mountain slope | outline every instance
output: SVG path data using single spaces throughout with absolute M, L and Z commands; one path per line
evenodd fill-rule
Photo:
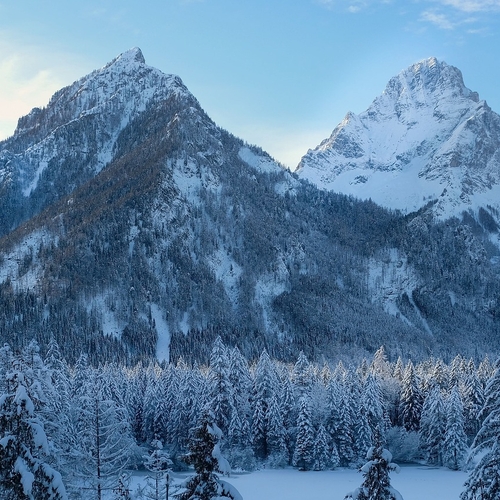
M 129 103 L 113 114 L 107 104 L 95 109 L 104 88 L 125 88 L 126 102 L 143 103 L 144 81 L 126 72 L 110 72 L 64 120 L 52 109 L 60 100 L 53 98 L 34 128 L 26 136 L 22 126 L 2 147 L 19 160 L 5 166 L 13 173 L 40 143 L 52 144 L 69 122 L 79 143 L 92 135 L 85 124 L 91 110 L 96 132 L 93 153 L 74 162 L 75 145 L 61 140 L 52 161 L 45 167 L 33 160 L 32 176 L 22 184 L 22 175 L 16 173 L 18 193 L 31 184 L 39 168 L 44 168 L 33 191 L 42 193 L 41 184 L 53 185 L 53 197 L 36 206 L 28 190 L 18 203 L 25 203 L 24 221 L 0 240 L 0 330 L 3 340 L 19 346 L 34 337 L 45 343 L 53 334 L 71 360 L 86 351 L 94 361 L 184 358 L 205 361 L 213 338 L 219 333 L 227 344 L 237 344 L 247 357 L 258 356 L 265 346 L 275 357 L 290 360 L 302 350 L 312 359 L 332 359 L 340 353 L 362 355 L 385 344 L 388 353 L 418 357 L 430 352 L 478 354 L 497 349 L 499 336 L 500 287 L 494 249 L 476 237 L 471 227 L 458 220 L 437 225 L 424 212 L 404 217 L 367 202 L 324 191 L 299 180 L 256 147 L 252 147 L 216 126 L 179 80 L 147 67 L 136 49 L 80 81 L 88 82 L 120 61 L 151 77 L 151 99 L 131 110 Z M 98 163 L 102 143 L 112 144 L 110 161 Z M 59 186 L 59 177 L 75 179 L 73 186 Z M 1 202 L 12 211 L 11 200 L 6 196 Z M 108 127 L 116 131 L 111 142 L 107 134 Z M 44 178 L 53 171 L 54 183 Z M 13 211 L 11 226 L 19 215 Z
M 0 199 L 6 208 L 6 215 L 0 223 L 0 234 L 4 234 L 52 203 L 73 190 L 99 173 L 117 154 L 117 140 L 124 128 L 149 107 L 165 100 L 183 99 L 196 107 L 197 101 L 188 91 L 178 77 L 164 74 L 157 69 L 147 66 L 140 49 L 134 48 L 122 54 L 101 69 L 95 71 L 56 93 L 44 109 L 36 108 L 19 120 L 17 128 L 12 137 L 0 143 Z
M 328 138 L 302 158 L 297 171 L 300 177 L 305 178 L 322 188 L 353 195 L 362 199 L 370 198 L 383 206 L 408 212 L 416 211 L 430 201 L 435 201 L 433 214 L 443 219 L 458 215 L 470 209 L 477 214 L 478 209 L 489 205 L 498 209 L 500 197 L 500 119 L 477 94 L 465 88 L 460 70 L 431 58 L 413 65 L 390 80 L 383 94 L 375 100 L 367 110 L 359 115 L 349 113 Z M 493 216 L 498 220 L 498 215 L 493 210 Z

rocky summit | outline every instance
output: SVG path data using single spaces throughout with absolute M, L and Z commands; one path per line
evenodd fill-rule
M 298 176 L 309 180 L 321 188 L 353 195 L 361 199 L 370 199 L 386 207 L 409 213 L 420 209 L 429 202 L 433 203 L 433 215 L 443 219 L 460 215 L 465 211 L 473 213 L 477 220 L 480 207 L 497 221 L 500 204 L 500 118 L 479 96 L 464 85 L 461 71 L 433 57 L 413 65 L 390 80 L 383 94 L 374 100 L 366 111 L 358 115 L 349 113 L 328 138 L 302 158 L 297 170 Z

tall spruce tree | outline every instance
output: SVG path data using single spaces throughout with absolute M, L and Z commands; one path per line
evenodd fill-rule
M 390 485 L 390 479 L 389 475 L 390 471 L 394 471 L 399 472 L 399 467 L 395 464 L 391 462 L 392 456 L 388 450 L 382 448 L 379 437 L 377 435 L 375 445 L 368 450 L 366 457 L 368 461 L 361 469 L 364 479 L 361 487 L 346 495 L 345 500 L 403 500 L 401 494 Z
M 311 413 L 310 402 L 308 397 L 305 395 L 301 398 L 300 403 L 299 412 L 297 422 L 297 435 L 295 449 L 293 456 L 293 465 L 303 471 L 312 469 L 314 465 L 314 452 L 315 436 Z
M 455 386 L 451 393 L 446 405 L 446 426 L 443 444 L 443 463 L 449 468 L 455 470 L 461 469 L 464 464 L 467 454 L 468 449 L 467 442 L 467 437 L 464 429 L 463 406 L 459 392 L 457 387 Z
M 0 497 L 6 500 L 31 500 L 35 499 L 64 500 L 68 498 L 61 476 L 48 462 L 48 457 L 51 452 L 50 447 L 39 412 L 45 398 L 41 391 L 42 381 L 37 379 L 37 369 L 44 366 L 41 360 L 35 352 L 29 359 L 13 356 L 7 345 L 3 347 L 1 359 L 8 364 L 2 368 L 4 378 L 2 382 L 3 392 L 0 396 Z
M 401 423 L 407 431 L 418 431 L 420 426 L 420 419 L 422 410 L 423 398 L 422 394 L 418 385 L 418 381 L 413 364 L 410 360 L 405 370 L 402 382 L 402 387 L 399 405 L 399 416 Z
M 498 500 L 500 496 L 500 380 L 500 358 L 495 365 L 495 369 L 485 388 L 485 402 L 480 415 L 483 419 L 483 423 L 473 443 L 470 457 L 471 461 L 478 460 L 468 479 L 465 484 L 465 490 L 461 495 L 461 500 Z
M 207 408 L 201 416 L 199 425 L 194 430 L 189 446 L 189 452 L 185 459 L 187 463 L 193 466 L 196 473 L 184 483 L 183 490 L 176 497 L 180 500 L 213 500 L 221 498 L 230 498 L 234 500 L 242 500 L 241 494 L 231 485 L 220 479 L 217 473 L 225 473 L 229 474 L 230 470 L 229 464 L 220 451 L 220 440 L 223 434 L 215 422 L 215 415 Z
M 443 441 L 446 429 L 446 413 L 443 400 L 439 386 L 435 386 L 428 395 L 425 401 L 422 413 L 421 426 L 419 433 L 420 441 L 420 446 L 424 453 L 424 456 L 429 464 L 438 465 L 442 465 L 443 461 Z

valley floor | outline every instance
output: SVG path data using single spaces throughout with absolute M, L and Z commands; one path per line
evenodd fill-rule
M 244 500 L 343 500 L 346 494 L 360 486 L 363 475 L 355 470 L 345 469 L 317 472 L 312 471 L 302 472 L 295 469 L 285 469 L 273 470 L 269 469 L 243 474 L 234 474 L 229 478 L 224 478 L 238 489 Z M 399 474 L 391 473 L 391 485 L 401 493 L 404 500 L 458 500 L 468 474 L 463 472 L 446 469 L 412 465 L 413 466 L 402 466 Z M 133 485 L 137 486 L 137 476 Z
M 354 470 L 344 469 L 321 472 L 301 472 L 295 469 L 283 470 L 261 470 L 250 474 L 234 476 L 228 480 L 240 491 L 244 500 L 343 500 L 346 494 L 360 486 L 362 479 L 362 474 Z M 464 484 L 468 476 L 463 472 L 452 471 L 444 468 L 434 468 L 414 466 L 402 466 L 400 474 L 391 474 L 391 483 L 401 494 L 404 500 L 458 500 Z

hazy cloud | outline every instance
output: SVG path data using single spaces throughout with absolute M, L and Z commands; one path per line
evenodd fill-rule
M 477 12 L 500 11 L 500 0 L 436 0 L 443 5 L 453 7 L 458 10 L 464 12 L 472 13 Z
M 431 11 L 424 11 L 421 15 L 421 20 L 428 22 L 436 26 L 441 29 L 450 30 L 454 29 L 455 27 L 454 23 L 444 14 Z
M 453 30 L 466 25 L 473 26 L 463 32 L 470 34 L 485 34 L 489 31 L 488 26 L 491 26 L 492 22 L 497 22 L 498 18 L 494 13 L 500 13 L 500 0 L 430 0 L 426 3 L 432 3 L 435 7 L 422 12 L 420 16 L 420 21 L 426 22 L 444 30 Z
M 38 47 L 23 45 L 14 41 L 4 33 L 0 33 L 0 87 L 2 91 L 0 95 L 0 140 L 12 135 L 20 117 L 26 114 L 34 107 L 46 105 L 55 91 L 70 83 L 81 74 L 85 74 L 75 58 L 62 54 L 57 55 L 50 51 L 45 52 Z
M 348 12 L 354 14 L 361 12 L 372 5 L 377 4 L 384 3 L 388 3 L 388 0 L 316 0 L 319 4 L 330 9 L 337 8 Z

